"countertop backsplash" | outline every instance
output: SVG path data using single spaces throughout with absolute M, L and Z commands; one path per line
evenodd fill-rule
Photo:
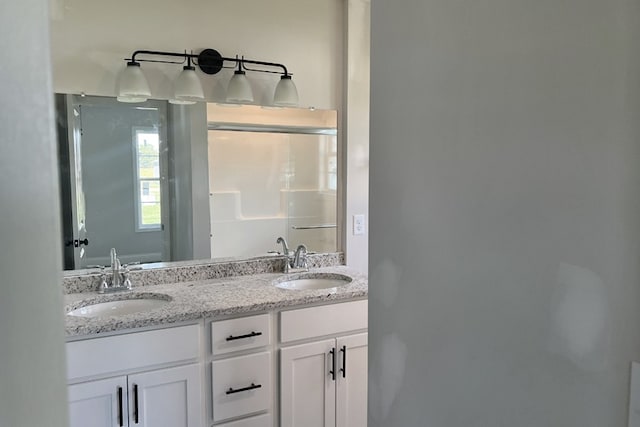
M 237 276 L 243 276 L 270 273 L 284 272 L 284 259 L 280 256 L 273 256 L 239 260 L 230 260 L 192 261 L 169 263 L 144 264 L 141 269 L 131 271 L 130 278 L 135 288 L 146 286 L 205 280 Z M 100 281 L 101 275 L 98 269 L 74 272 L 70 271 L 65 273 L 63 277 L 63 294 L 72 294 L 97 291 Z M 317 268 L 344 265 L 344 253 L 338 252 L 334 253 L 310 254 L 307 258 L 309 268 Z

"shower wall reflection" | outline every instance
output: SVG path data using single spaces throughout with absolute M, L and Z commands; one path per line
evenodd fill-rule
M 278 249 L 274 240 L 279 236 L 286 237 L 291 247 L 304 243 L 311 252 L 331 252 L 336 250 L 337 234 L 336 224 L 338 175 L 337 159 L 338 155 L 336 129 L 327 128 L 325 123 L 316 123 L 317 127 L 309 126 L 302 128 L 294 122 L 249 127 L 237 126 L 228 122 L 209 130 L 209 178 L 212 235 L 211 247 L 212 257 L 249 256 Z
M 298 109 L 274 110 L 246 106 L 239 109 L 210 104 L 206 107 L 209 126 L 209 186 L 211 217 L 211 252 L 213 257 L 248 256 L 276 250 L 275 240 L 279 236 L 285 237 L 293 247 L 304 243 L 311 252 L 334 252 L 337 247 L 338 146 L 335 111 L 318 111 Z

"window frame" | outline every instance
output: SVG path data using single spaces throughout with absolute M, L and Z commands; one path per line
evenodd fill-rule
M 160 152 L 162 148 L 161 134 L 159 129 L 155 127 L 141 127 L 137 126 L 132 128 L 133 167 L 134 175 L 134 194 L 135 216 L 134 225 L 135 223 L 135 232 L 154 232 L 163 230 L 162 215 L 162 167 L 161 165 L 162 161 Z M 141 134 L 148 134 L 153 133 L 158 134 L 158 165 L 159 169 L 157 178 L 141 178 L 139 175 L 139 163 L 138 136 Z M 141 186 L 143 181 L 149 182 L 154 181 L 158 182 L 160 194 L 160 199 L 157 203 L 161 206 L 160 223 L 146 225 L 142 223 L 142 207 L 143 203 L 140 197 Z

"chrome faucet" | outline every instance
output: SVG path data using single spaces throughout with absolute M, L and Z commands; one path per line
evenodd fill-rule
M 116 288 L 121 286 L 121 282 L 122 280 L 120 272 L 122 267 L 120 261 L 117 257 L 116 249 L 111 247 L 110 254 L 110 260 L 111 264 L 110 267 L 112 273 L 111 286 L 112 288 Z
M 307 256 L 307 250 L 306 246 L 302 244 L 297 247 L 296 251 L 292 254 L 289 250 L 286 240 L 282 237 L 278 237 L 276 244 L 282 244 L 283 250 L 283 255 L 285 263 L 284 269 L 284 273 L 287 274 L 294 271 L 304 271 L 308 270 L 307 261 L 306 254 Z
M 279 236 L 276 242 L 278 244 L 282 244 L 284 256 L 288 258 L 289 256 L 289 249 L 286 241 L 285 238 Z
M 111 279 L 109 280 L 104 267 L 101 267 L 101 281 L 98 292 L 101 293 L 107 293 L 128 290 L 132 290 L 132 284 L 130 278 L 128 277 L 131 270 L 140 269 L 140 267 L 136 268 L 129 268 L 129 265 L 138 264 L 137 262 L 129 264 L 123 266 L 117 256 L 116 249 L 111 247 L 110 256 L 111 263 L 110 267 L 111 273 Z
M 293 268 L 296 269 L 302 268 L 306 270 L 308 269 L 307 258 L 307 248 L 304 244 L 300 244 L 296 249 L 292 265 Z
M 289 273 L 290 263 L 290 254 L 288 246 L 286 240 L 282 237 L 278 237 L 276 243 L 278 244 L 282 244 L 283 251 L 282 252 L 284 259 L 284 272 L 285 274 Z

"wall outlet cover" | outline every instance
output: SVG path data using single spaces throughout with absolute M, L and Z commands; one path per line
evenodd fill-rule
M 365 233 L 365 215 L 363 214 L 353 215 L 353 235 L 364 235 Z

